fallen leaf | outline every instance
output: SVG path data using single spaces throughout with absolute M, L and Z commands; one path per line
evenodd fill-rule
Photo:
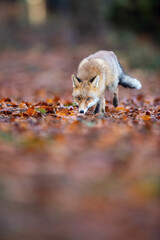
M 26 112 L 26 113 L 28 116 L 32 116 L 36 114 L 36 112 L 34 108 L 30 107 L 29 107 Z

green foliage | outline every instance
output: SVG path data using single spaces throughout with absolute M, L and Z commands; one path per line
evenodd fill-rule
M 158 46 L 157 46 L 150 41 L 145 36 L 144 39 L 136 35 L 135 32 L 126 30 L 112 30 L 111 29 L 110 34 L 108 34 L 106 38 L 106 42 L 108 46 L 108 48 L 113 49 L 119 56 L 123 56 L 127 61 L 129 66 L 133 68 L 138 68 L 158 70 L 160 69 L 160 57 L 159 50 Z
M 111 20 L 113 23 L 119 27 L 134 30 L 138 32 L 144 32 L 151 33 L 158 39 L 160 39 L 159 13 L 160 5 L 158 0 L 138 0 L 134 1 L 130 0 L 113 0 L 111 4 L 110 5 L 110 11 L 107 11 L 106 18 Z
M 44 114 L 46 113 L 46 110 L 43 108 L 39 108 L 35 110 L 38 112 Z
M 76 106 L 77 106 L 77 103 L 75 102 L 71 103 L 64 104 L 65 107 Z
M 134 48 L 129 50 L 128 53 L 128 58 L 130 65 L 130 67 L 137 68 L 135 67 L 141 68 L 145 68 L 157 70 L 160 69 L 160 57 L 159 53 L 158 53 L 150 46 L 143 44 L 145 45 L 140 44 L 142 45 L 138 45 Z

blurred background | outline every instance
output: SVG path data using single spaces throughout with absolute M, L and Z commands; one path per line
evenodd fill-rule
M 125 55 L 129 55 L 130 65 L 132 67 L 149 67 L 155 69 L 159 69 L 159 55 L 158 55 L 160 36 L 159 16 L 160 4 L 158 0 L 138 0 L 134 1 L 128 0 L 90 0 L 84 1 L 62 0 L 7 0 L 3 1 L 0 1 L 1 6 L 0 11 L 0 32 L 1 40 L 0 45 L 1 49 L 9 47 L 11 48 L 26 49 L 30 47 L 41 46 L 48 48 L 65 47 L 65 46 L 73 48 L 85 43 L 87 46 L 99 44 L 99 47 L 119 51 Z
M 160 40 L 160 19 L 159 14 L 160 8 L 160 4 L 158 0 L 138 0 L 134 1 L 128 0 L 90 0 L 84 1 L 62 0 L 6 0 L 0 2 L 0 50 L 1 54 L 0 65 L 1 74 L 0 79 L 1 87 L 0 96 L 3 97 L 9 94 L 18 99 L 27 99 L 37 93 L 43 95 L 41 90 L 45 91 L 49 94 L 52 88 L 56 94 L 60 94 L 65 91 L 71 92 L 71 87 L 70 76 L 72 72 L 76 73 L 76 69 L 79 62 L 82 58 L 100 49 L 113 50 L 117 55 L 125 70 L 129 68 L 131 73 L 135 68 L 134 74 L 142 79 L 146 78 L 148 82 L 152 76 L 153 90 L 158 94 L 154 84 L 156 78 L 157 80 L 156 70 L 158 73 L 160 66 L 160 48 L 159 44 Z M 10 71 L 7 76 L 7 68 L 4 72 L 5 65 Z M 29 81 L 31 88 L 27 91 Z M 62 84 L 64 79 L 67 84 Z M 26 72 L 28 72 L 28 76 L 26 78 Z M 10 72 L 12 77 L 11 81 Z M 17 88 L 15 89 L 15 83 Z
M 26 117 L 10 117 L 9 113 L 0 115 L 0 240 L 102 240 L 160 240 L 160 211 L 159 204 L 160 200 L 159 127 L 158 123 L 159 114 L 160 44 L 160 0 L 154 0 L 19 0 L 0 0 L 0 98 L 9 97 L 12 102 L 27 106 L 22 101 L 26 101 L 34 103 L 46 101 L 53 103 L 52 99 L 58 95 L 62 104 L 67 102 L 72 103 L 72 92 L 71 73 L 76 74 L 78 64 L 81 59 L 99 50 L 111 50 L 115 52 L 126 72 L 138 78 L 142 82 L 143 88 L 139 91 L 120 88 L 120 108 L 129 108 L 128 119 L 119 120 L 119 116 L 111 104 L 111 96 L 106 92 L 107 106 L 110 111 L 106 119 L 85 119 L 81 120 L 75 117 L 54 118 L 54 114 L 42 114 L 42 118 Z M 11 104 L 2 102 L 0 107 L 5 109 Z M 142 113 L 142 118 L 151 120 L 146 122 L 139 117 Z

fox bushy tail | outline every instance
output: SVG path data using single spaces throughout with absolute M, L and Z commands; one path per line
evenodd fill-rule
M 123 87 L 137 89 L 141 89 L 142 85 L 141 85 L 140 81 L 134 78 L 133 78 L 130 76 L 124 73 L 122 73 L 119 78 L 119 85 L 122 85 Z

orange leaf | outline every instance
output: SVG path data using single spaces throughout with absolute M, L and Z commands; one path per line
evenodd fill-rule
M 143 115 L 142 118 L 144 121 L 147 121 L 151 119 L 152 118 L 148 115 Z
M 1 101 L 6 102 L 11 102 L 11 100 L 7 97 L 3 97 L 5 98 L 1 99 Z
M 25 103 L 25 101 L 24 103 L 23 101 L 19 103 L 19 107 L 22 108 L 26 108 L 27 107 Z
M 56 96 L 53 100 L 54 102 L 58 102 L 60 99 L 60 98 Z
M 117 110 L 129 111 L 130 110 L 123 108 L 125 107 L 116 107 L 116 111 Z
M 35 108 L 29 107 L 26 112 L 27 115 L 32 116 L 36 114 L 36 111 L 33 109 Z
M 53 104 L 54 100 L 55 99 L 47 99 L 46 101 L 48 105 Z
M 125 120 L 127 119 L 127 116 L 123 116 L 122 119 Z

